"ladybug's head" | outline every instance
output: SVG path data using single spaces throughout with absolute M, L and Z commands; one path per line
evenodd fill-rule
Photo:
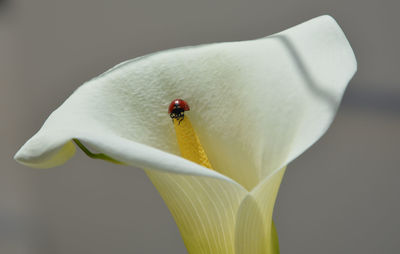
M 186 101 L 185 101 L 181 99 L 174 99 L 170 104 L 168 109 L 168 113 L 171 114 L 174 110 L 175 109 L 179 109 L 185 111 L 189 111 L 190 109 L 190 108 Z

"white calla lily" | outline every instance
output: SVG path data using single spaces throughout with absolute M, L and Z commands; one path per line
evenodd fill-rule
M 189 253 L 278 253 L 276 237 L 272 223 L 272 213 L 277 193 L 286 165 L 317 141 L 331 124 L 346 87 L 356 70 L 356 62 L 352 49 L 338 24 L 330 16 L 321 16 L 274 35 L 256 40 L 213 44 L 169 50 L 124 62 L 81 86 L 55 111 L 51 114 L 40 130 L 16 154 L 15 159 L 28 166 L 46 168 L 60 165 L 73 156 L 75 149 L 72 139 L 78 139 L 93 149 L 127 165 L 143 168 L 159 191 L 174 217 Z M 166 112 L 171 99 L 183 98 L 190 103 L 191 110 L 188 114 L 214 170 L 209 169 L 180 157 L 179 149 L 171 120 Z

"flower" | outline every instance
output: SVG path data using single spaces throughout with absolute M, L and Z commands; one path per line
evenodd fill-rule
M 287 165 L 319 139 L 331 124 L 346 86 L 356 71 L 356 61 L 352 50 L 343 32 L 330 16 L 321 16 L 274 35 L 256 40 L 213 44 L 169 50 L 123 62 L 101 75 L 87 82 L 75 91 L 60 107 L 51 114 L 42 127 L 15 155 L 16 160 L 31 167 L 46 168 L 60 165 L 72 157 L 75 151 L 73 139 L 80 141 L 100 153 L 102 157 L 143 168 L 159 191 L 174 217 L 189 253 L 278 253 L 277 237 L 272 222 L 272 212 L 279 186 Z M 209 169 L 180 157 L 173 126 L 166 111 L 171 100 L 176 98 L 183 98 L 191 104 L 190 119 L 214 169 Z

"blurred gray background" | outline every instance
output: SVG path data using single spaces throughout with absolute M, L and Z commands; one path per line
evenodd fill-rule
M 400 205 L 399 201 L 400 155 L 400 91 L 399 76 L 400 68 L 399 2 L 394 0 L 296 0 L 262 1 L 224 0 L 217 1 L 159 0 L 112 0 L 0 0 L 0 168 L 0 254 L 167 253 L 187 253 L 173 220 L 158 194 L 142 171 L 90 159 L 79 151 L 75 157 L 63 166 L 48 170 L 36 170 L 19 165 L 12 158 L 19 147 L 38 130 L 49 114 L 57 107 L 82 83 L 122 61 L 152 52 L 175 47 L 213 42 L 253 39 L 271 34 L 323 14 L 331 14 L 343 28 L 355 52 L 358 61 L 359 71 L 351 82 L 335 121 L 325 136 L 315 145 L 289 166 L 279 194 L 274 216 L 279 234 L 282 254 L 339 253 L 353 253 L 368 254 L 400 252 Z

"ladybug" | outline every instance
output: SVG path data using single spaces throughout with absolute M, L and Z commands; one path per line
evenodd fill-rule
M 179 122 L 180 123 L 184 118 L 184 111 L 189 111 L 190 109 L 190 108 L 187 102 L 181 99 L 174 99 L 170 104 L 168 109 L 168 113 L 169 113 L 173 121 L 173 119 L 177 119 Z

